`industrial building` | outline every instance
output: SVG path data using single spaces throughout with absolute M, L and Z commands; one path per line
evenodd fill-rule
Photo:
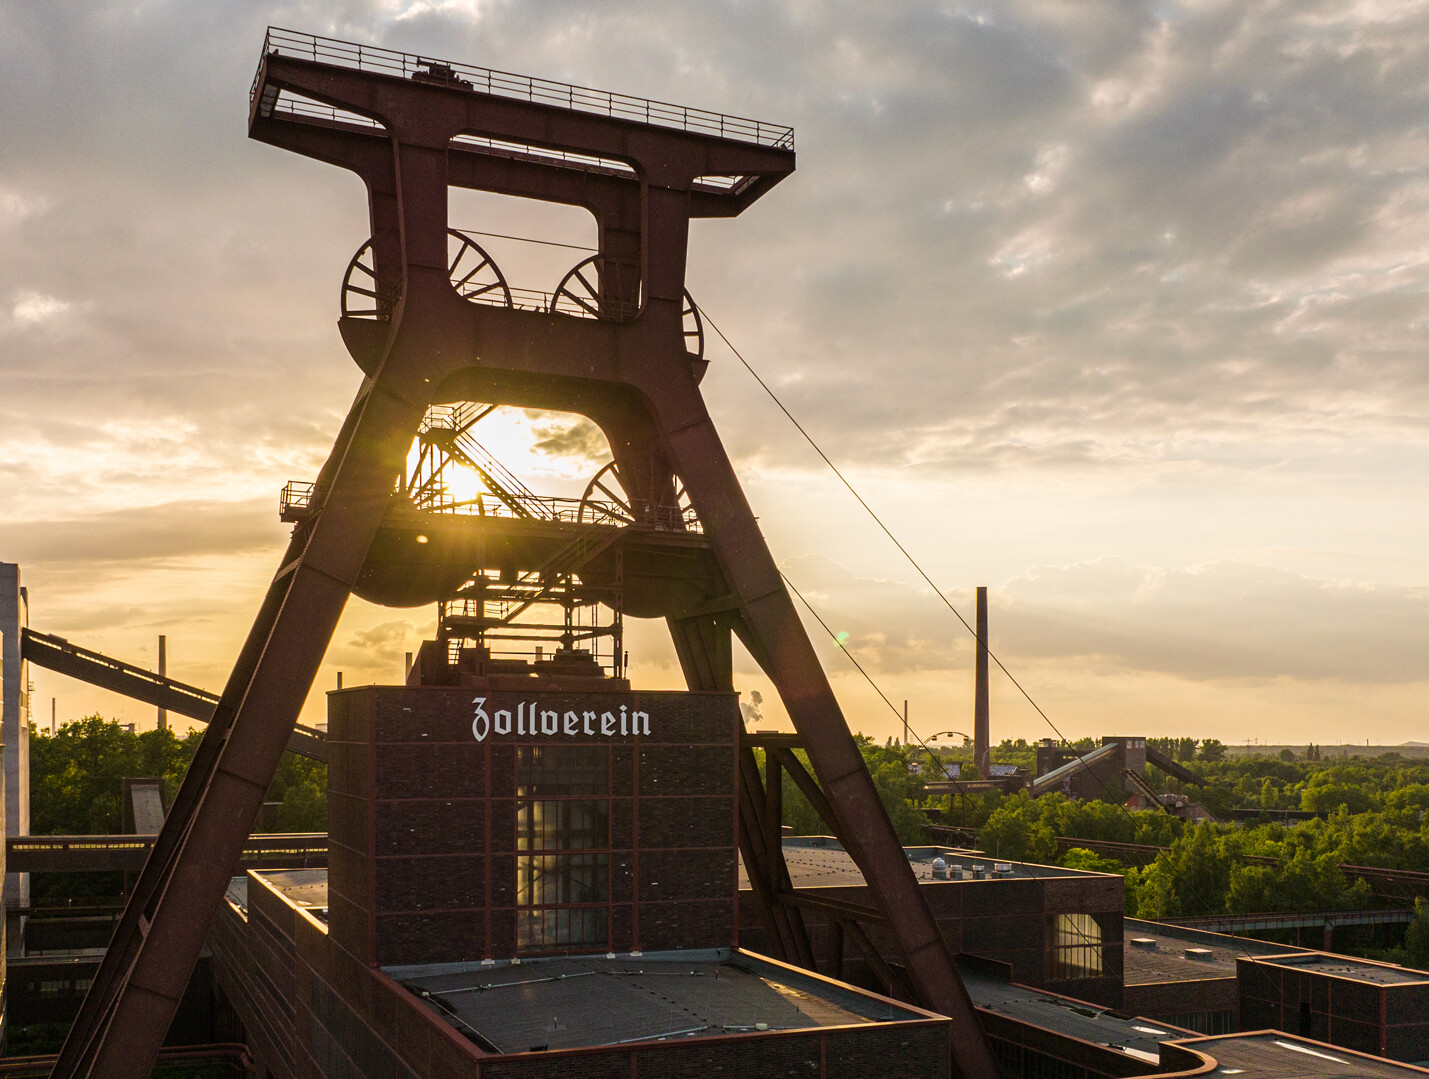
M 676 1075 L 723 1069 L 764 1075 L 945 1076 L 952 1032 L 946 1018 L 741 949 L 736 884 L 737 747 L 741 724 L 732 693 L 632 693 L 597 677 L 585 692 L 561 692 L 539 677 L 527 678 L 525 692 L 494 689 L 476 676 L 463 687 L 364 687 L 330 694 L 329 869 L 250 874 L 232 882 L 211 937 L 216 986 L 239 1021 L 261 1074 L 276 1076 L 439 1076 Z

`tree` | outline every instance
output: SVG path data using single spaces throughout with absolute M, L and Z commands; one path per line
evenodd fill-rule
M 1224 912 L 1235 853 L 1225 836 L 1217 837 L 1211 826 L 1203 822 L 1196 825 L 1141 873 L 1136 890 L 1138 917 L 1158 918 L 1218 914 Z
M 1414 917 L 1406 932 L 1404 947 L 1408 964 L 1420 969 L 1429 969 L 1429 901 L 1421 897 L 1416 899 Z
M 1342 807 L 1352 814 L 1365 812 L 1376 807 L 1374 796 L 1360 786 L 1346 783 L 1329 782 L 1317 784 L 1313 783 L 1303 791 L 1301 798 L 1301 808 L 1306 811 L 1330 813 Z
M 202 734 L 195 731 L 181 740 L 170 730 L 151 730 L 136 734 L 96 713 L 63 725 L 52 737 L 38 728 L 32 731 L 30 747 L 31 825 L 32 834 L 118 834 L 123 828 L 122 790 L 124 777 L 154 776 L 162 779 L 165 804 L 172 801 Z
M 204 732 L 196 730 L 179 739 L 172 731 L 155 729 L 134 733 L 121 725 L 95 714 L 65 724 L 52 736 L 36 727 L 30 741 L 31 829 L 34 835 L 100 835 L 120 833 L 123 828 L 122 781 L 127 777 L 154 776 L 162 781 L 164 805 L 171 805 Z M 285 753 L 266 797 L 280 803 L 276 818 L 279 829 L 297 831 L 326 831 L 326 765 Z M 114 895 L 123 887 L 121 874 L 88 873 L 84 874 L 36 874 L 31 886 L 35 899 L 60 900 L 68 897 Z
M 1200 744 L 1199 759 L 1204 761 L 1213 762 L 1225 760 L 1226 749 L 1223 743 L 1217 739 L 1206 739 Z

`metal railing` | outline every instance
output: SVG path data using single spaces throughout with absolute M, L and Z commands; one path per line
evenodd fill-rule
M 451 138 L 452 149 L 473 151 L 484 155 L 558 166 L 564 168 L 635 180 L 637 173 L 632 166 L 620 160 L 481 136 L 463 134 Z M 277 113 L 336 125 L 341 124 L 380 132 L 385 128 L 375 119 L 306 98 L 288 91 L 278 91 L 265 105 L 264 114 Z M 692 186 L 697 190 L 721 194 L 737 193 L 751 178 L 744 175 L 711 175 L 696 177 Z
M 279 517 L 282 522 L 295 523 L 304 520 L 312 513 L 315 484 L 310 482 L 292 480 L 285 484 L 280 493 Z
M 191 1079 L 195 1076 L 203 1076 L 209 1079 L 242 1079 L 253 1074 L 253 1064 L 247 1046 L 239 1044 L 213 1044 L 192 1046 L 161 1048 L 151 1074 L 151 1079 Z M 0 1079 L 49 1079 L 58 1058 L 54 1054 L 11 1057 L 0 1059 Z
M 522 75 L 269 26 L 264 42 L 264 57 L 275 54 L 402 78 L 411 78 L 506 97 L 775 148 L 793 150 L 794 140 L 791 127 L 643 98 Z M 249 102 L 257 93 L 259 76 L 255 75 Z
M 92 872 L 141 869 L 156 838 L 151 835 L 29 836 L 10 836 L 5 840 L 6 868 L 14 872 Z M 326 833 L 254 834 L 248 837 L 239 861 L 240 868 L 275 869 L 322 867 L 326 865 L 328 850 Z

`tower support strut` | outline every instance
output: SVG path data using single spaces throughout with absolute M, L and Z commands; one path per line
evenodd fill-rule
M 362 581 L 367 554 L 392 505 L 405 456 L 428 406 L 459 400 L 582 413 L 603 428 L 631 505 L 666 504 L 678 475 L 702 524 L 723 579 L 699 605 L 681 599 L 666 611 L 690 688 L 730 688 L 730 633 L 738 636 L 775 686 L 799 735 L 839 838 L 863 873 L 880 917 L 896 941 L 909 987 L 920 1003 L 953 1019 L 954 1073 L 982 1078 L 998 1073 L 953 962 L 748 504 L 696 384 L 704 366 L 690 361 L 684 328 L 686 251 L 691 216 L 733 216 L 793 170 L 792 132 L 767 125 L 649 103 L 645 118 L 601 114 L 493 92 L 459 65 L 441 68 L 410 57 L 413 78 L 363 66 L 362 50 L 327 50 L 322 39 L 269 35 L 253 86 L 249 136 L 354 171 L 368 187 L 376 317 L 343 317 L 342 336 L 366 377 L 314 489 L 312 509 L 297 528 L 53 1075 L 137 1078 L 148 1074 L 246 837 L 350 592 Z M 451 184 L 585 206 L 600 224 L 600 288 L 618 291 L 620 304 L 599 295 L 594 318 L 467 302 L 448 280 L 447 190 Z M 776 898 L 788 886 L 779 841 L 779 776 L 786 763 L 768 757 L 769 789 L 742 792 L 741 846 L 757 856 L 771 923 L 792 960 L 812 964 L 814 955 L 796 908 Z M 847 935 L 863 951 L 868 939 L 850 912 Z M 284 109 L 294 97 L 338 110 Z

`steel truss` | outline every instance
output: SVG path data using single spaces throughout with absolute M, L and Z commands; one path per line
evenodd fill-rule
M 499 518 L 444 519 L 441 533 L 399 494 L 408 450 L 431 404 L 474 401 L 578 413 L 598 424 L 609 440 L 627 507 L 675 506 L 677 476 L 704 529 L 694 537 L 639 518 L 619 526 L 507 520 L 509 529 L 618 531 L 601 557 L 622 558 L 626 614 L 665 617 L 691 689 L 732 690 L 731 635 L 737 635 L 779 691 L 813 774 L 784 746 L 767 751 L 764 783 L 749 742 L 741 749 L 740 846 L 779 956 L 812 967 L 815 961 L 779 844 L 781 772 L 787 770 L 825 817 L 868 881 L 873 906 L 840 909 L 838 952 L 848 938 L 886 982 L 954 1020 L 954 1074 L 981 1077 L 998 1074 L 962 983 L 735 475 L 697 386 L 705 362 L 689 351 L 684 275 L 690 218 L 735 215 L 793 170 L 792 134 L 766 138 L 771 127 L 647 102 L 644 120 L 626 98 L 561 103 L 458 67 L 384 52 L 384 67 L 357 48 L 292 34 L 267 40 L 251 93 L 250 137 L 356 172 L 369 193 L 372 314 L 341 318 L 342 337 L 366 377 L 304 508 L 209 726 L 53 1073 L 57 1077 L 147 1077 L 349 593 L 404 604 L 437 599 L 484 564 L 473 530 L 502 524 Z M 447 212 L 449 185 L 584 206 L 600 224 L 594 318 L 467 300 L 452 286 Z M 634 561 L 641 544 L 687 552 L 683 573 L 650 570 L 642 587 Z M 864 926 L 873 923 L 896 943 L 902 962 L 885 964 Z

